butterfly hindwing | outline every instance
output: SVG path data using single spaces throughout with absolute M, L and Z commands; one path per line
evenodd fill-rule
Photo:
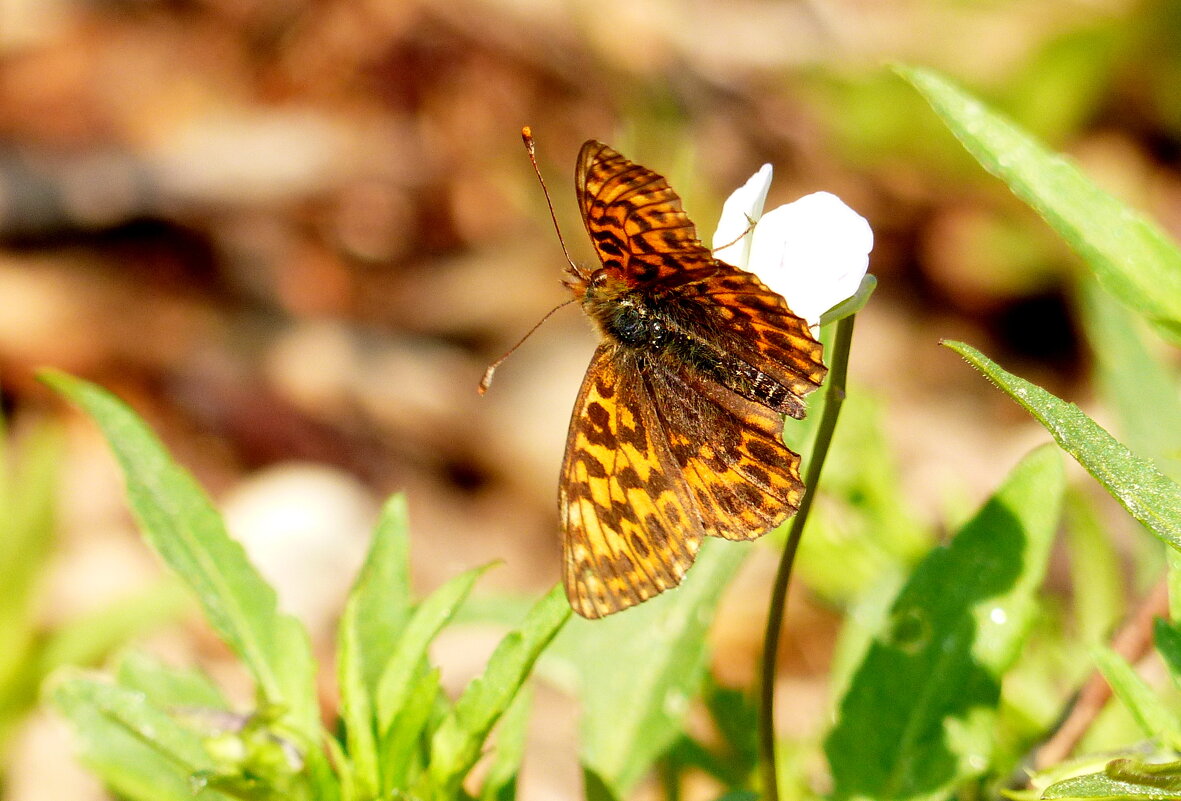
M 707 535 L 736 540 L 756 539 L 777 526 L 798 509 L 804 489 L 799 473 L 800 457 L 789 449 L 782 440 L 782 416 L 719 386 L 705 382 L 689 371 L 671 369 L 651 372 L 650 381 L 658 415 L 673 458 L 693 499 L 693 511 Z
M 694 558 L 703 535 L 700 524 L 691 511 L 691 499 L 681 471 L 674 461 L 651 395 L 635 357 L 605 342 L 596 352 L 585 377 L 573 412 L 560 485 L 559 504 L 564 533 L 565 586 L 572 607 L 585 617 L 599 617 L 640 602 L 678 584 Z

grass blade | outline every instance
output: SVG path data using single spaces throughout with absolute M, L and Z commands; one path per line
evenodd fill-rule
M 1095 662 L 1115 695 L 1131 713 L 1133 718 L 1147 737 L 1160 738 L 1162 742 L 1174 748 L 1181 743 L 1181 731 L 1178 727 L 1177 720 L 1163 700 L 1135 671 L 1122 657 L 1106 646 L 1094 649 Z
M 377 740 L 377 721 L 373 704 L 382 671 L 391 658 L 401 631 L 412 611 L 410 592 L 407 507 L 404 496 L 395 496 L 386 505 L 377 526 L 366 561 L 349 597 L 338 628 L 338 654 L 337 675 L 355 793 L 362 797 L 374 796 L 381 785 Z
M 192 476 L 175 463 L 153 432 L 121 401 L 99 387 L 56 371 L 43 371 L 42 380 L 83 409 L 99 425 L 123 470 L 131 507 L 148 542 L 195 593 L 211 625 L 251 672 L 267 703 L 286 711 L 283 720 L 301 739 L 310 756 L 318 752 L 321 732 L 315 682 L 315 667 L 306 633 L 295 619 L 278 611 L 275 592 L 250 564 L 240 544 L 230 538 L 220 515 Z
M 190 778 L 199 771 L 213 769 L 214 765 L 204 748 L 199 735 L 182 727 L 163 712 L 151 705 L 143 694 L 74 675 L 60 680 L 52 690 L 52 699 L 76 730 L 82 758 L 104 781 L 122 797 L 139 801 L 220 801 L 228 797 L 208 789 L 195 793 Z
M 944 342 L 1042 423 L 1062 448 L 1091 473 L 1124 508 L 1158 537 L 1172 548 L 1181 550 L 1181 488 L 1158 470 L 1150 461 L 1136 456 L 1072 403 L 1067 403 L 1041 388 L 1005 371 L 977 350 L 963 343 Z
M 483 675 L 475 679 L 468 685 L 436 732 L 431 743 L 430 773 L 432 785 L 446 793 L 458 784 L 479 758 L 483 744 L 492 728 L 509 707 L 521 686 L 528 677 L 537 658 L 571 616 L 572 612 L 561 587 L 557 586 L 539 601 L 530 611 L 518 629 L 508 634 L 499 644 L 490 659 Z
M 380 737 L 385 737 L 406 703 L 418 672 L 424 663 L 428 647 L 438 633 L 451 619 L 472 589 L 476 581 L 489 566 L 483 566 L 452 578 L 421 603 L 410 618 L 397 642 L 392 655 L 378 682 L 376 698 L 377 730 Z
M 895 70 L 924 96 L 954 134 L 985 169 L 1005 182 L 1014 193 L 1041 215 L 1088 264 L 1105 288 L 1129 308 L 1151 320 L 1170 340 L 1181 343 L 1181 251 L 1153 222 L 1098 187 L 1065 158 L 1052 153 L 1025 132 L 934 71 L 898 66 Z

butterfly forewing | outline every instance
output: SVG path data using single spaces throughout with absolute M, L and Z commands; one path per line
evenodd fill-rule
M 819 387 L 827 371 L 822 360 L 822 346 L 811 333 L 806 321 L 791 312 L 782 297 L 769 289 L 753 274 L 717 261 L 710 275 L 699 280 L 686 279 L 675 289 L 680 302 L 701 304 L 718 320 L 724 323 L 720 327 L 732 353 L 748 364 L 769 375 L 792 392 L 798 399 Z M 802 419 L 804 409 L 801 402 L 787 413 Z
M 662 176 L 630 161 L 611 148 L 597 141 L 589 141 L 582 146 L 576 168 L 576 192 L 583 218 L 595 248 L 605 267 L 616 266 L 634 281 L 652 281 L 679 274 L 689 261 L 710 261 L 713 257 L 697 238 L 696 228 L 682 209 L 680 198 Z

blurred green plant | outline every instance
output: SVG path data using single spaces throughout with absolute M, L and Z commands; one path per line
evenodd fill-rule
M 1063 450 L 1077 460 L 1127 512 L 1169 548 L 1172 622 L 1157 618 L 1154 631 L 1155 645 L 1175 683 L 1181 683 L 1181 636 L 1177 621 L 1181 535 L 1181 488 L 1169 475 L 1176 475 L 1181 419 L 1175 371 L 1153 357 L 1130 318 L 1113 305 L 1085 277 L 1080 288 L 1082 315 L 1098 359 L 1100 381 L 1132 442 L 1149 455 L 1135 453 L 1074 405 L 1008 372 L 965 343 L 946 343 L 1041 423 Z M 1160 336 L 1173 343 L 1181 342 L 1181 251 L 1154 223 L 1099 188 L 1066 159 L 1048 151 L 1025 132 L 933 71 L 901 67 L 897 71 L 919 91 L 971 154 L 1041 216 L 1083 260 L 1100 285 L 1132 313 L 1146 320 Z M 1046 798 L 1174 798 L 1181 785 L 1176 753 L 1181 746 L 1181 718 L 1174 700 L 1148 684 L 1124 658 L 1104 645 L 1091 645 L 1092 660 L 1147 742 L 1108 747 L 1122 755 L 1103 757 L 1103 770 L 1095 771 L 1092 764 L 1053 767 L 1033 776 L 1034 795 Z M 1093 559 L 1088 569 L 1079 563 L 1079 573 L 1101 574 Z M 1083 530 L 1091 528 L 1085 512 L 1080 516 Z M 1098 588 L 1111 587 L 1113 582 L 1101 578 Z M 1075 592 L 1088 593 L 1091 587 L 1080 585 Z
M 0 575 L 5 583 L 0 598 L 0 749 L 6 749 L 22 720 L 34 709 L 42 681 L 53 670 L 67 664 L 85 665 L 94 663 L 134 635 L 172 617 L 180 611 L 184 600 L 172 585 L 162 585 L 52 627 L 43 622 L 40 605 L 42 585 L 57 538 L 56 523 L 58 476 L 62 455 L 62 436 L 57 427 L 42 422 L 23 427 L 20 437 L 10 436 L 0 415 Z
M 439 687 L 439 671 L 428 662 L 427 648 L 465 600 L 484 567 L 459 575 L 416 604 L 410 594 L 406 508 L 400 496 L 389 501 L 379 522 L 367 560 L 349 598 L 338 631 L 339 738 L 323 726 L 309 639 L 299 622 L 278 610 L 274 591 L 257 573 L 200 487 L 168 454 L 146 425 L 120 401 L 98 387 L 59 373 L 45 372 L 44 380 L 87 412 L 102 429 L 124 473 L 131 507 L 147 540 L 196 596 L 212 628 L 237 655 L 256 682 L 257 709 L 236 715 L 220 691 L 201 674 L 166 667 L 139 653 L 125 658 L 113 678 L 66 669 L 52 680 L 51 697 L 76 729 L 83 759 L 122 797 L 155 801 L 197 798 L 290 799 L 467 798 L 462 782 L 481 757 L 492 728 L 501 721 L 496 751 L 476 796 L 487 800 L 513 798 L 528 714 L 528 694 L 520 691 L 538 656 L 572 613 L 557 587 L 530 608 L 520 626 L 501 641 L 484 670 L 452 703 Z

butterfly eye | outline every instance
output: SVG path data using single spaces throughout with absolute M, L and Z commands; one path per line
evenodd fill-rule
M 601 288 L 607 281 L 609 277 L 606 268 L 599 268 L 592 273 L 589 280 L 589 284 L 593 289 Z
M 649 319 L 649 338 L 651 343 L 656 346 L 664 345 L 667 341 L 668 337 L 668 330 L 664 323 L 658 319 Z

